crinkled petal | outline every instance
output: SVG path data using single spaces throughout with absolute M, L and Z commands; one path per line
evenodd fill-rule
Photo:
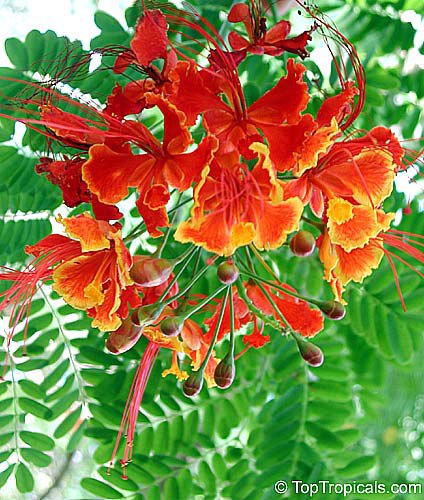
M 93 145 L 89 151 L 89 159 L 83 164 L 83 177 L 90 190 L 97 195 L 99 200 L 104 203 L 110 204 L 114 204 L 125 198 L 128 194 L 128 188 L 138 186 L 140 182 L 153 167 L 155 160 L 148 155 L 121 154 L 114 151 L 105 145 Z
M 334 117 L 339 125 L 346 116 L 350 113 L 354 98 L 359 92 L 352 81 L 346 83 L 344 90 L 338 94 L 325 100 L 321 106 L 317 114 L 317 121 L 320 126 L 330 125 Z
M 102 287 L 104 275 L 111 263 L 111 253 L 105 250 L 79 256 L 63 263 L 56 268 L 53 273 L 53 289 L 69 304 L 77 309 L 87 309 L 95 306 L 101 304 L 104 299 L 104 295 Z
M 104 222 L 100 222 L 92 218 L 90 214 L 84 213 L 73 217 L 65 218 L 66 219 L 60 217 L 59 220 L 63 225 L 67 233 L 72 237 L 79 240 L 81 244 L 81 248 L 83 252 L 88 252 L 110 248 L 110 242 L 105 233 L 105 228 L 107 231 L 107 226 Z
M 147 66 L 155 59 L 166 59 L 168 42 L 167 31 L 167 25 L 166 18 L 160 10 L 146 10 L 144 14 L 140 19 L 136 27 L 135 35 L 130 44 L 135 54 L 140 65 Z
M 291 124 L 295 123 L 299 120 L 300 114 L 307 106 L 309 99 L 308 89 L 307 85 L 303 80 L 303 75 L 307 69 L 302 64 L 298 63 L 295 64 L 293 59 L 289 59 L 287 65 L 287 75 L 281 78 L 277 84 L 272 89 L 267 92 L 248 108 L 249 119 L 257 124 L 260 129 L 260 124 L 268 124 L 279 125 L 284 122 Z
M 333 244 L 341 245 L 347 253 L 354 249 L 363 247 L 380 232 L 382 228 L 378 221 L 375 210 L 370 207 L 364 206 L 355 206 L 344 200 L 340 199 L 331 199 L 327 211 L 328 221 L 327 225 L 330 238 Z

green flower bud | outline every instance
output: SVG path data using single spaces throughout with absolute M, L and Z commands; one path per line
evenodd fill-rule
M 235 264 L 227 261 L 220 264 L 217 269 L 217 275 L 220 282 L 227 285 L 231 285 L 238 279 L 239 275 L 239 271 Z
M 313 235 L 309 232 L 304 230 L 301 230 L 291 238 L 290 245 L 291 250 L 295 255 L 300 257 L 304 257 L 308 256 L 312 254 L 315 248 L 315 239 Z
M 155 322 L 159 317 L 163 310 L 165 306 L 162 304 L 153 303 L 155 304 L 151 304 L 139 307 L 135 309 L 131 317 L 131 321 L 137 326 L 142 327 L 148 326 Z

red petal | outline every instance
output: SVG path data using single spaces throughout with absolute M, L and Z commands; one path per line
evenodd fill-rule
M 96 219 L 108 221 L 113 220 L 117 220 L 124 216 L 123 215 L 116 206 L 102 203 L 95 194 L 92 194 L 91 201 L 94 214 Z
M 250 42 L 236 32 L 230 32 L 228 37 L 228 41 L 230 45 L 233 50 L 243 50 L 249 47 L 250 43 Z
M 165 16 L 158 10 L 147 10 L 137 25 L 135 35 L 130 44 L 136 56 L 139 63 L 144 66 L 148 66 L 154 59 L 166 59 L 168 42 L 167 33 L 167 24 Z
M 212 109 L 224 109 L 228 108 L 220 98 L 212 93 L 206 85 L 202 75 L 198 71 L 194 63 L 188 63 L 184 61 L 180 61 L 175 69 L 170 72 L 170 77 L 174 83 L 174 93 L 167 97 L 177 108 L 185 113 L 186 117 L 186 125 L 191 126 L 195 124 L 198 115 L 203 112 Z
M 255 121 L 260 128 L 260 124 L 273 124 L 278 125 L 284 122 L 291 123 L 295 123 L 298 121 L 300 114 L 307 106 L 309 99 L 307 84 L 301 80 L 306 69 L 301 63 L 294 64 L 293 59 L 289 59 L 287 65 L 287 76 L 281 78 L 279 82 L 249 107 L 248 112 L 250 120 Z
M 228 21 L 232 23 L 243 22 L 251 17 L 250 11 L 248 5 L 242 3 L 238 3 L 233 5 L 228 15 Z
M 144 221 L 147 229 L 151 236 L 155 238 L 163 236 L 163 232 L 157 228 L 169 226 L 168 216 L 165 207 L 160 207 L 156 209 L 151 209 L 148 205 L 144 204 L 140 197 L 136 203 L 138 210 Z
M 164 165 L 164 176 L 171 186 L 176 187 L 180 190 L 184 190 L 189 188 L 193 182 L 196 183 L 200 180 L 203 169 L 210 161 L 217 146 L 217 140 L 211 136 L 206 136 L 198 146 L 196 150 L 192 152 L 184 154 L 172 156 Z
M 111 93 L 107 99 L 107 105 L 104 111 L 105 113 L 122 118 L 130 114 L 139 114 L 144 107 L 144 102 L 140 102 L 135 99 L 133 100 L 127 97 L 127 92 L 123 91 L 121 87 L 117 82 Z M 140 87 L 138 86 L 137 88 L 140 94 Z M 137 82 L 131 82 L 133 84 Z
M 290 33 L 291 27 L 290 22 L 283 20 L 281 20 L 268 30 L 265 37 L 265 44 L 275 45 L 277 41 L 278 42 L 286 39 L 287 35 Z
M 284 50 L 285 51 L 297 54 L 303 59 L 307 56 L 306 46 L 312 38 L 310 34 L 310 30 L 309 30 L 297 36 L 292 38 L 274 42 L 274 46 Z
M 89 151 L 89 159 L 83 164 L 83 177 L 91 191 L 97 195 L 100 201 L 109 204 L 114 204 L 126 197 L 130 186 L 137 187 L 142 177 L 140 170 L 144 173 L 149 170 L 148 166 L 156 161 L 147 155 L 137 155 L 117 153 L 105 145 L 93 145 Z
M 78 206 L 81 202 L 90 202 L 90 194 L 87 186 L 82 177 L 82 166 L 85 160 L 78 158 L 61 161 L 53 161 L 48 158 L 42 158 L 39 163 L 35 168 L 37 173 L 47 172 L 47 179 L 53 184 L 58 186 L 62 191 L 64 203 L 69 207 L 73 207 Z
M 163 125 L 164 129 L 163 146 L 165 152 L 171 155 L 178 154 L 184 152 L 193 141 L 193 140 L 186 124 L 186 118 L 185 114 L 177 109 L 175 105 L 161 96 L 153 93 L 148 93 L 146 96 L 146 100 L 149 105 L 157 105 L 163 115 L 164 120 Z
M 355 97 L 359 92 L 352 81 L 346 83 L 345 89 L 337 95 L 325 100 L 321 106 L 317 114 L 317 121 L 320 126 L 329 125 L 333 117 L 336 117 L 337 121 L 339 124 L 343 121 L 344 117 L 351 112 L 351 106 Z

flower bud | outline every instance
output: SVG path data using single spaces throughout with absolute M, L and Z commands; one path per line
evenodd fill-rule
M 214 377 L 215 382 L 219 388 L 225 389 L 231 386 L 235 378 L 235 370 L 234 357 L 230 351 L 219 363 L 215 368 Z
M 319 301 L 315 303 L 327 317 L 334 320 L 338 320 L 342 319 L 345 315 L 346 311 L 344 305 L 337 301 Z
M 227 285 L 231 285 L 238 279 L 239 275 L 239 271 L 233 262 L 226 261 L 220 264 L 217 269 L 217 275 L 220 282 Z
M 165 306 L 161 304 L 154 303 L 139 307 L 135 309 L 131 317 L 131 321 L 132 321 L 134 325 L 141 327 L 149 326 L 157 320 L 162 312 Z
M 126 318 L 121 325 L 116 331 L 110 332 L 106 341 L 106 347 L 111 353 L 116 354 L 121 354 L 127 351 L 133 347 L 139 339 L 142 333 L 143 329 L 139 326 L 134 325 L 130 317 Z
M 163 334 L 169 337 L 174 337 L 178 336 L 181 332 L 184 326 L 185 318 L 180 316 L 169 316 L 160 322 L 160 327 Z
M 315 248 L 315 239 L 313 235 L 309 232 L 304 230 L 302 230 L 295 234 L 292 238 L 290 242 L 290 247 L 293 254 L 300 257 L 304 257 L 308 256 L 312 254 Z
M 323 353 L 320 348 L 313 344 L 309 342 L 302 340 L 298 340 L 297 343 L 299 351 L 302 357 L 310 366 L 314 367 L 318 367 L 322 365 L 324 361 L 324 357 Z
M 173 263 L 166 259 L 142 255 L 137 255 L 133 257 L 133 265 L 130 271 L 130 276 L 136 284 L 145 287 L 153 287 L 161 285 L 167 281 L 173 269 Z
M 193 397 L 199 394 L 202 388 L 203 384 L 203 370 L 200 370 L 191 374 L 185 381 L 183 385 L 183 391 L 185 395 L 189 397 Z
M 324 355 L 320 348 L 313 344 L 307 341 L 299 334 L 295 332 L 292 332 L 292 336 L 296 342 L 299 352 L 304 360 L 311 366 L 315 367 L 322 366 L 324 359 Z

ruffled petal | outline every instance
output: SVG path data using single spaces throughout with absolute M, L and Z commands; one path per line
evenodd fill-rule
M 320 126 L 329 126 L 335 117 L 337 125 L 343 121 L 344 117 L 350 113 L 354 98 L 355 95 L 359 94 L 358 88 L 354 87 L 354 82 L 350 81 L 346 83 L 344 90 L 338 94 L 325 100 L 318 111 L 317 116 L 317 121 Z
M 53 273 L 53 289 L 69 304 L 77 309 L 88 309 L 100 304 L 104 299 L 104 294 L 102 290 L 103 276 L 111 262 L 111 253 L 105 250 L 83 255 L 81 255 L 65 262 L 57 267 Z
M 170 71 L 169 78 L 173 81 L 172 92 L 167 98 L 176 106 L 178 110 L 183 111 L 186 116 L 186 125 L 190 126 L 194 125 L 199 114 L 212 109 L 228 109 L 228 106 L 216 95 L 208 88 L 203 76 L 198 70 L 195 64 L 191 62 L 179 61 L 175 69 Z
M 333 273 L 340 281 L 344 285 L 352 280 L 356 282 L 362 282 L 364 278 L 370 275 L 374 269 L 378 268 L 379 265 L 384 254 L 381 241 L 376 238 L 371 240 L 364 247 L 351 250 L 350 252 L 346 252 L 342 247 L 337 246 L 336 249 L 338 261 Z
M 307 84 L 303 80 L 303 75 L 307 69 L 302 64 L 298 63 L 295 64 L 293 59 L 289 59 L 287 65 L 287 75 L 280 80 L 272 89 L 267 92 L 248 108 L 249 119 L 257 124 L 260 129 L 260 124 L 268 124 L 279 125 L 285 122 L 291 124 L 295 123 L 299 120 L 300 114 L 307 106 L 309 99 Z
M 273 287 L 265 287 L 282 315 L 293 330 L 306 337 L 311 337 L 317 334 L 323 329 L 324 323 L 322 314 L 318 309 L 313 309 L 304 301 L 300 300 L 282 292 L 274 293 Z M 266 314 L 274 315 L 275 320 L 282 321 L 278 313 L 274 309 L 268 299 L 259 287 L 253 284 L 249 284 L 246 286 L 248 295 L 251 299 L 254 305 L 260 309 Z M 295 289 L 286 285 L 282 285 L 289 290 L 295 292 Z
M 147 103 L 152 106 L 155 105 L 159 108 L 163 115 L 163 126 L 164 130 L 163 145 L 164 150 L 167 154 L 172 155 L 178 154 L 184 152 L 193 141 L 193 140 L 186 124 L 186 116 L 183 112 L 178 110 L 173 104 L 158 94 L 150 93 L 146 93 L 146 99 Z
M 214 152 L 217 148 L 218 142 L 213 136 L 208 136 L 201 141 L 196 150 L 189 153 L 178 155 L 174 155 L 165 162 L 164 167 L 164 176 L 171 186 L 176 187 L 181 191 L 189 188 L 194 183 L 198 183 L 201 178 L 201 174 L 204 168 L 211 160 Z
M 72 237 L 79 240 L 81 244 L 81 248 L 83 252 L 88 252 L 110 248 L 110 242 L 105 234 L 105 230 L 107 227 L 104 222 L 100 222 L 92 218 L 87 212 L 73 217 L 65 218 L 60 217 L 58 220 L 62 223 L 67 233 Z
M 168 42 L 167 33 L 167 24 L 166 19 L 160 10 L 146 10 L 144 14 L 139 21 L 136 27 L 135 35 L 131 41 L 130 45 L 135 54 L 140 65 L 147 66 L 155 59 L 166 59 Z
M 96 194 L 101 202 L 109 204 L 114 204 L 125 198 L 128 194 L 128 187 L 137 187 L 140 182 L 153 167 L 156 160 L 147 155 L 137 155 L 117 153 L 105 145 L 93 145 L 89 151 L 89 159 L 83 164 L 83 178 L 92 192 Z
M 327 225 L 328 229 L 328 233 L 333 244 L 341 245 L 347 253 L 356 248 L 360 248 L 364 246 L 381 231 L 382 227 L 378 222 L 375 210 L 369 207 L 352 205 L 345 200 L 339 198 L 330 200 L 327 211 L 328 221 Z
M 277 127 L 267 126 L 262 127 L 269 145 L 271 159 L 275 164 L 278 171 L 292 170 L 296 175 L 300 176 L 307 170 L 316 167 L 319 158 L 326 153 L 340 134 L 337 124 L 335 120 L 328 126 L 319 128 L 311 115 L 307 114 L 302 116 L 299 122 L 294 125 L 282 125 Z
M 180 223 L 174 236 L 174 240 L 184 243 L 191 242 L 208 250 L 219 255 L 227 256 L 232 255 L 237 248 L 249 244 L 254 240 L 256 233 L 255 228 L 252 222 L 242 222 L 236 223 L 229 227 L 226 223 L 222 214 L 218 212 L 209 214 L 196 220 L 192 219 Z

